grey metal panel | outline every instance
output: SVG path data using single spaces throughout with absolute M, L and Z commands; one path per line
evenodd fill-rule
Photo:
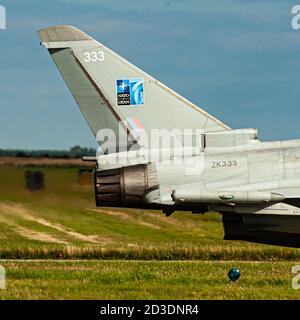
M 90 50 L 102 50 L 106 60 L 93 63 L 86 62 L 84 54 L 87 52 L 87 49 L 74 48 L 75 55 L 87 71 L 117 112 L 122 115 L 122 119 L 133 118 L 137 118 L 143 126 L 145 130 L 156 129 L 171 129 L 175 128 L 184 129 L 203 129 L 206 131 L 229 129 L 225 125 L 171 90 L 162 84 L 114 53 L 103 45 L 99 45 L 97 49 L 94 48 Z M 133 107 L 123 106 L 117 106 L 116 95 L 116 79 L 133 79 L 136 78 L 144 78 L 145 105 Z
M 254 152 L 249 152 L 248 155 L 249 184 L 254 183 L 272 181 L 277 181 L 281 179 L 284 179 L 285 171 L 284 155 L 281 149 L 275 149 L 270 151 Z
M 231 147 L 236 147 L 245 145 L 250 143 L 254 143 L 257 142 L 257 130 L 255 129 L 236 129 L 238 130 L 219 131 L 213 132 L 209 132 L 205 134 L 205 144 L 206 148 Z
M 88 36 L 88 35 L 76 28 L 71 26 L 52 26 L 54 27 L 50 27 L 40 30 L 39 33 L 40 37 L 43 42 L 51 42 L 70 41 L 78 41 L 91 40 L 92 38 Z
M 43 43 L 50 52 L 94 134 L 103 128 L 109 128 L 116 132 L 119 130 L 119 122 L 131 118 L 137 118 L 147 132 L 151 129 L 202 129 L 206 133 L 201 135 L 206 143 L 206 147 L 202 147 L 201 151 L 190 158 L 196 160 L 196 166 L 192 169 L 184 161 L 180 164 L 170 161 L 164 155 L 162 163 L 133 163 L 134 167 L 124 166 L 103 172 L 99 170 L 95 174 L 97 201 L 108 205 L 130 203 L 134 205 L 142 203 L 168 206 L 168 212 L 178 209 L 182 210 L 188 208 L 196 211 L 204 208 L 222 212 L 226 239 L 239 239 L 276 244 L 300 246 L 300 140 L 268 142 L 258 142 L 256 129 L 229 130 L 227 126 L 113 52 L 78 29 L 68 26 L 57 26 L 41 30 L 39 34 Z M 145 104 L 136 107 L 118 106 L 116 96 L 116 79 L 144 78 Z M 101 50 L 105 58 L 91 63 L 85 59 L 86 53 L 90 53 Z M 184 200 L 170 197 L 173 190 L 184 190 Z M 228 202 L 226 197 L 234 197 L 236 201 Z M 137 162 L 141 155 L 133 155 Z M 273 205 L 269 203 L 284 201 Z M 124 135 L 128 133 L 123 127 Z
M 69 88 L 80 109 L 93 133 L 95 136 L 100 129 L 105 128 L 109 128 L 113 130 L 117 133 L 118 132 L 119 124 L 118 119 L 113 115 L 111 110 L 107 107 L 105 102 L 102 97 L 101 97 L 75 60 L 69 48 L 64 49 L 50 49 L 51 55 L 58 68 Z M 124 135 L 126 135 L 125 130 L 124 131 Z
M 84 69 L 95 83 L 103 95 L 109 102 L 112 106 L 116 114 L 120 116 L 122 121 L 128 118 L 137 118 L 142 124 L 145 130 L 165 128 L 170 129 L 176 128 L 183 129 L 204 129 L 205 131 L 226 130 L 230 128 L 209 114 L 196 106 L 170 89 L 124 59 L 100 43 L 94 40 L 80 30 L 70 26 L 55 26 L 41 30 L 39 34 L 44 45 L 49 48 L 56 48 L 69 47 Z M 116 79 L 144 78 L 145 105 L 138 107 L 118 106 L 116 100 Z M 104 54 L 104 60 L 91 63 L 86 61 L 85 56 L 86 52 L 98 52 L 101 50 Z M 78 98 L 77 102 L 82 103 Z
M 293 179 L 300 178 L 300 149 L 298 148 L 289 148 L 284 151 L 285 162 L 285 178 L 288 179 Z

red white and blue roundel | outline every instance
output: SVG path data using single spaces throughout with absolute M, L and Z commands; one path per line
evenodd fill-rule
M 124 105 L 125 106 L 139 106 L 144 105 L 144 84 L 143 79 L 124 79 L 120 80 L 116 80 L 117 95 L 117 104 L 120 106 Z

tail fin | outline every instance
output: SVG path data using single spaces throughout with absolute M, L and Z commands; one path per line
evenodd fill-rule
M 129 124 L 124 130 L 130 134 L 131 129 L 143 128 L 146 132 L 152 129 L 202 129 L 207 132 L 225 130 L 229 129 L 226 125 L 193 104 L 130 63 L 106 47 L 75 27 L 69 26 L 54 26 L 39 31 L 42 44 L 47 48 L 74 97 L 95 136 L 100 129 L 108 128 L 117 132 L 120 123 L 125 121 Z

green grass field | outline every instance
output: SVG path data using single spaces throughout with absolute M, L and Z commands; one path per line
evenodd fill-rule
M 147 299 L 299 299 L 300 295 L 299 291 L 292 289 L 291 282 L 291 269 L 294 263 L 290 262 L 276 262 L 272 263 L 260 262 L 210 262 L 194 261 L 190 262 L 174 261 L 48 261 L 4 261 L 0 263 L 6 267 L 7 273 L 7 290 L 0 290 L 0 299 Z M 241 271 L 241 279 L 236 283 L 228 283 L 227 272 L 233 265 L 239 267 Z
M 220 214 L 193 215 L 187 212 L 176 212 L 170 217 L 165 217 L 162 212 L 156 211 L 102 208 L 95 209 L 93 189 L 91 185 L 80 185 L 78 181 L 78 168 L 41 168 L 45 175 L 46 186 L 43 191 L 29 192 L 24 186 L 24 171 L 29 168 L 0 167 L 0 258 L 7 271 L 7 289 L 0 292 L 1 298 L 63 298 L 115 298 L 119 299 L 142 298 L 209 298 L 249 298 L 253 299 L 278 298 L 288 298 L 297 299 L 300 294 L 291 288 L 291 267 L 300 261 L 300 251 L 296 249 L 276 247 L 242 242 L 223 241 L 223 230 Z M 228 284 L 226 276 L 228 269 L 233 266 L 241 267 L 242 276 L 237 284 Z M 50 259 L 62 261 L 20 261 L 16 259 Z

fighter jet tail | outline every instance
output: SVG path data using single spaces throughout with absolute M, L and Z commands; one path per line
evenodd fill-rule
M 124 129 L 128 135 L 133 130 L 140 129 L 148 132 L 152 129 L 202 129 L 207 132 L 225 130 L 229 129 L 226 125 L 153 78 L 80 30 L 71 26 L 54 26 L 39 31 L 39 35 L 43 44 L 48 50 L 95 136 L 99 130 L 106 128 L 111 129 L 116 133 L 119 128 L 119 123 L 127 122 Z

